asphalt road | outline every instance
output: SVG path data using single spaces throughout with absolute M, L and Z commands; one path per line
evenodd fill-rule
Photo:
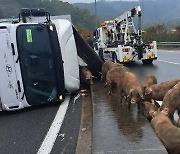
M 0 153 L 3 154 L 33 154 L 37 153 L 54 119 L 59 108 L 60 104 L 53 104 L 51 105 L 41 106 L 37 107 L 29 108 L 18 111 L 8 112 L 0 112 Z M 67 153 L 75 153 L 78 135 L 80 124 L 81 112 L 81 108 L 82 104 L 81 97 L 77 99 L 75 103 L 73 101 L 76 94 L 71 96 L 69 105 L 63 122 L 54 144 L 51 152 L 52 154 Z M 139 78 L 143 78 L 147 74 L 154 74 L 157 78 L 158 82 L 161 82 L 174 79 L 176 78 L 180 78 L 180 51 L 166 51 L 160 50 L 158 53 L 158 60 L 153 62 L 153 65 L 144 66 L 141 62 L 139 62 L 129 66 L 138 76 Z

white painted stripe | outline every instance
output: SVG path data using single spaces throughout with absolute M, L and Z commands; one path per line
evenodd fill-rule
M 67 109 L 67 108 L 69 104 L 70 96 L 66 96 L 66 99 L 62 103 L 59 108 L 57 112 L 56 116 L 47 134 L 46 135 L 46 136 L 40 148 L 37 153 L 38 154 L 48 154 L 50 153 L 52 149 L 58 134 L 64 119 Z
M 158 60 L 158 61 L 168 63 L 178 65 L 180 65 L 180 63 L 169 62 L 169 61 Z

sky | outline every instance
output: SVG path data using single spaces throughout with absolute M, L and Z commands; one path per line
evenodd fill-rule
M 64 2 L 75 3 L 81 2 L 82 3 L 88 3 L 95 2 L 95 0 L 93 0 L 60 0 Z M 122 1 L 120 0 L 105 0 L 108 1 Z M 137 0 L 123 0 L 126 1 L 139 1 Z M 100 1 L 98 0 L 96 0 L 96 1 Z

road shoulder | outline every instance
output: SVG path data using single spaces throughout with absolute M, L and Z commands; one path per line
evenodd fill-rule
M 91 93 L 89 92 L 84 96 L 82 96 L 82 105 L 81 122 L 79 132 L 78 140 L 76 150 L 76 154 L 84 153 L 89 154 L 91 154 L 92 144 L 92 102 Z

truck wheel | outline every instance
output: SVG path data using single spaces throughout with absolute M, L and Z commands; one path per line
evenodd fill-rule
M 118 61 L 116 53 L 113 53 L 112 56 L 112 60 L 114 63 L 118 63 L 120 61 Z
M 104 61 L 103 50 L 101 49 L 99 49 L 99 57 L 100 57 L 102 61 Z
M 146 65 L 152 64 L 153 60 L 151 59 L 145 59 L 147 60 L 142 60 L 143 64 Z

